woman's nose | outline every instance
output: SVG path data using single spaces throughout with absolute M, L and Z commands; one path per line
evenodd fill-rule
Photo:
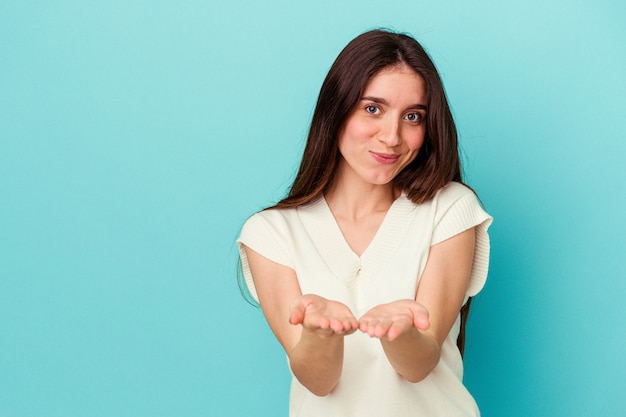
M 401 141 L 400 130 L 400 126 L 399 122 L 395 120 L 389 119 L 390 120 L 383 121 L 383 125 L 379 134 L 379 139 L 387 145 L 387 146 L 392 147 L 399 145 Z

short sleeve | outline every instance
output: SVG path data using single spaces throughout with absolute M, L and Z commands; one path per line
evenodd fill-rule
M 246 253 L 243 247 L 244 245 L 272 261 L 288 267 L 293 268 L 290 254 L 284 238 L 284 234 L 281 230 L 280 223 L 272 220 L 272 212 L 270 210 L 257 213 L 248 219 L 244 225 L 237 241 L 242 267 L 244 278 L 249 291 L 253 298 L 258 301 L 258 297 L 254 285 Z
M 486 281 L 489 266 L 490 244 L 488 229 L 492 222 L 492 218 L 482 207 L 473 191 L 459 183 L 452 183 L 447 186 L 436 196 L 437 202 L 437 211 L 432 241 L 433 245 L 448 239 L 472 227 L 476 227 L 476 239 L 474 259 L 467 296 L 474 296 L 483 288 Z

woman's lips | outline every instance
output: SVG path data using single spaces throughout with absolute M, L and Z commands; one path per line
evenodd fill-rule
M 379 163 L 388 165 L 393 164 L 398 161 L 398 160 L 400 156 L 396 154 L 382 153 L 370 151 L 371 154 L 375 160 Z

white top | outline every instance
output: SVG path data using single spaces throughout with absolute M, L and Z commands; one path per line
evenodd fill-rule
M 474 296 L 483 288 L 487 276 L 489 255 L 489 238 L 486 231 L 493 220 L 481 207 L 473 191 L 458 183 L 449 183 L 430 200 L 417 206 L 403 194 L 391 206 L 373 240 L 360 257 L 353 252 L 345 240 L 324 198 L 305 206 L 289 209 L 270 209 L 255 214 L 245 224 L 238 240 L 244 276 L 251 294 L 257 298 L 243 244 L 270 260 L 294 269 L 303 293 L 315 294 L 342 302 L 348 306 L 357 318 L 374 306 L 400 299 L 414 298 L 419 279 L 425 267 L 430 247 L 477 225 L 474 262 L 467 296 Z M 327 397 L 316 397 L 293 377 L 290 404 L 290 417 L 398 417 L 421 416 L 435 417 L 478 416 L 479 412 L 474 400 L 462 383 L 463 365 L 456 343 L 460 324 L 459 316 L 443 344 L 440 361 L 428 377 L 418 383 L 411 383 L 400 377 L 390 365 L 378 340 L 358 331 L 345 338 L 342 376 L 335 388 Z

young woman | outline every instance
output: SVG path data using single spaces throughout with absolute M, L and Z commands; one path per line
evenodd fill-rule
M 484 212 L 472 190 L 462 184 L 456 130 L 439 75 L 424 49 L 408 35 L 376 30 L 357 36 L 338 56 L 322 85 L 301 164 L 288 196 L 276 205 L 252 216 L 244 226 L 238 240 L 244 276 L 251 294 L 258 300 L 269 325 L 286 352 L 293 377 L 290 405 L 290 416 L 342 417 L 479 416 L 474 400 L 462 384 L 462 310 L 469 308 L 469 299 L 482 289 L 487 275 L 489 248 L 487 230 L 492 218 Z

